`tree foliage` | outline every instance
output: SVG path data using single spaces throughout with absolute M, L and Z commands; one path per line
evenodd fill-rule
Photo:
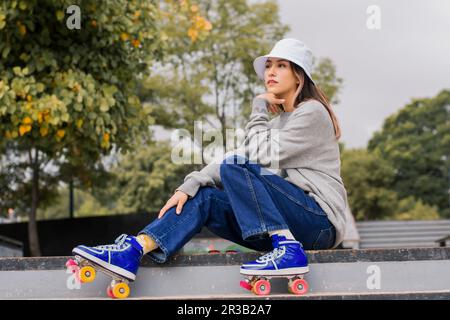
M 392 187 L 393 182 L 395 179 L 395 167 L 387 160 L 382 158 L 375 153 L 372 153 L 365 149 L 344 149 L 342 153 L 342 160 L 341 173 L 347 192 L 349 205 L 353 214 L 357 220 L 384 220 L 388 219 L 399 220 L 410 220 L 437 219 L 440 217 L 436 206 L 432 206 L 425 204 L 420 200 L 411 195 L 404 197 L 400 196 Z
M 29 224 L 31 253 L 39 255 L 39 248 L 35 221 L 37 209 L 42 200 L 49 197 L 47 190 L 55 192 L 57 181 L 78 181 L 79 185 L 89 185 L 102 170 L 99 160 L 113 149 L 120 151 L 130 150 L 137 141 L 150 139 L 148 127 L 153 121 L 148 108 L 140 103 L 136 88 L 142 77 L 149 74 L 152 64 L 163 57 L 168 39 L 156 23 L 162 18 L 157 1 L 135 0 L 99 1 L 77 0 L 31 0 L 27 1 L 5 0 L 0 5 L 0 147 L 3 151 L 2 172 L 15 172 L 16 176 L 2 192 L 30 191 L 21 193 L 29 204 L 26 210 L 30 218 Z M 66 23 L 70 16 L 65 10 L 72 5 L 78 5 L 81 13 L 81 29 L 69 29 Z M 52 174 L 45 171 L 47 165 L 53 169 Z
M 431 206 L 437 206 L 442 216 L 450 217 L 450 200 L 449 196 L 450 184 L 450 90 L 444 90 L 433 98 L 415 99 L 403 108 L 385 120 L 381 131 L 375 133 L 368 145 L 369 150 L 390 163 L 395 170 L 393 179 L 390 183 L 389 187 L 398 193 L 401 198 L 412 196 Z
M 96 198 L 113 213 L 158 212 L 174 192 L 175 188 L 179 186 L 180 182 L 189 172 L 200 169 L 195 165 L 184 165 L 176 164 L 172 161 L 171 156 L 172 152 L 170 143 L 167 141 L 158 141 L 138 149 L 132 153 L 121 156 L 117 164 L 111 168 L 111 173 L 113 178 L 109 180 L 108 187 L 104 189 L 95 189 Z

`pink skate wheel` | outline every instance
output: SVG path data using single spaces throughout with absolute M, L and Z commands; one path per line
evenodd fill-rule
M 251 291 L 252 287 L 250 283 L 249 282 L 245 280 L 241 280 L 240 282 L 240 286 L 245 289 Z
M 78 266 L 75 260 L 71 259 L 70 259 L 66 262 L 66 266 L 67 268 L 71 267 Z
M 113 293 L 111 286 L 108 286 L 107 291 L 108 298 L 109 297 L 113 299 L 115 298 L 114 294 Z
M 290 288 L 289 288 L 291 292 L 297 295 L 301 295 L 305 294 L 308 290 L 309 286 L 305 279 L 296 279 L 290 284 Z
M 73 259 L 69 259 L 66 263 L 66 265 L 67 269 L 71 271 L 71 272 L 75 274 L 77 280 L 79 280 L 78 273 L 79 271 L 79 267 L 77 263 Z
M 256 282 L 253 287 L 253 292 L 257 295 L 267 295 L 270 293 L 271 287 L 270 282 L 267 280 L 262 280 L 264 279 L 256 281 Z

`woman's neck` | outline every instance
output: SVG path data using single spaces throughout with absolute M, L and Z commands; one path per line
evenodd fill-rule
M 295 110 L 294 106 L 295 100 L 294 92 L 289 92 L 279 97 L 282 99 L 285 99 L 285 103 L 282 104 L 284 112 L 291 112 Z

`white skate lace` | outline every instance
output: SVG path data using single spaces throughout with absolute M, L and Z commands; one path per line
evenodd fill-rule
M 285 249 L 284 245 L 283 247 L 279 248 L 275 248 L 273 251 L 266 254 L 257 259 L 259 260 L 257 261 L 263 262 L 277 259 L 279 257 L 284 253 Z
M 96 248 L 109 250 L 112 251 L 118 251 L 123 249 L 128 244 L 125 244 L 125 241 L 128 236 L 127 234 L 122 234 L 115 240 L 115 244 L 105 245 L 97 246 Z

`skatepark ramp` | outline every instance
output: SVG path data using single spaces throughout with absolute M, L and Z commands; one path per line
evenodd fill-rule
M 148 257 L 144 257 L 135 282 L 130 284 L 131 292 L 129 299 L 300 299 L 450 299 L 450 247 L 437 247 L 435 248 L 422 248 L 307 251 L 311 270 L 305 277 L 309 284 L 309 290 L 306 295 L 298 296 L 288 293 L 286 279 L 271 279 L 272 288 L 270 296 L 257 296 L 239 286 L 241 278 L 239 268 L 242 263 L 255 259 L 260 253 L 253 252 L 243 253 L 176 255 L 163 265 L 154 264 Z M 72 273 L 65 268 L 68 257 L 48 257 L 30 258 L 12 257 L 0 259 L 0 281 L 2 285 L 0 292 L 0 299 L 109 299 L 106 294 L 106 289 L 110 281 L 109 277 L 99 273 L 95 281 L 91 283 L 79 284 Z

